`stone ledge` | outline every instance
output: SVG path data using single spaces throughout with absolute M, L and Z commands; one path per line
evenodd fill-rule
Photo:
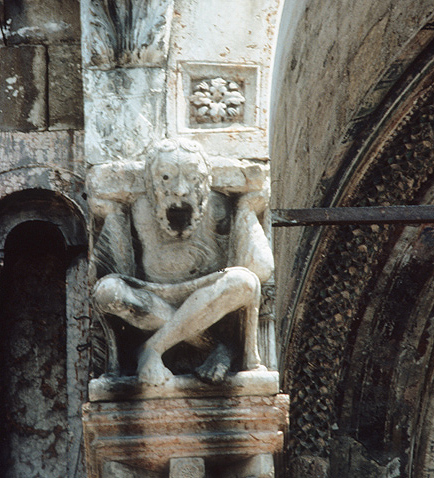
M 202 382 L 192 375 L 176 376 L 161 386 L 152 386 L 139 382 L 136 377 L 102 377 L 89 381 L 89 398 L 90 402 L 133 400 L 149 400 L 163 397 L 170 398 L 228 397 L 249 396 L 272 396 L 279 393 L 279 373 L 274 371 L 247 371 L 229 375 L 223 384 L 217 385 L 209 385 Z
M 167 469 L 170 459 L 174 457 L 203 457 L 206 462 L 213 463 L 219 460 L 236 461 L 266 453 L 274 453 L 281 450 L 283 445 L 283 434 L 288 426 L 288 413 L 289 399 L 287 395 L 277 395 L 270 397 L 246 396 L 240 397 L 200 398 L 178 399 L 180 398 L 106 403 L 88 403 L 83 406 L 84 437 L 87 457 L 89 478 L 100 478 L 105 462 L 113 461 L 144 470 L 157 471 Z

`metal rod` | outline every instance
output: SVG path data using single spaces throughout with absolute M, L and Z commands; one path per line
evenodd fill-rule
M 418 205 L 414 206 L 397 206 L 353 207 L 321 208 L 299 209 L 272 209 L 272 227 L 280 227 L 311 226 L 328 225 L 383 224 L 413 224 L 434 223 L 434 205 Z

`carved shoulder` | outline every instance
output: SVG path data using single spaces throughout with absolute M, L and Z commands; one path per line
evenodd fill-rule
M 231 227 L 232 213 L 233 208 L 232 206 L 232 202 L 230 198 L 220 193 L 212 191 L 209 198 L 209 203 L 210 217 L 214 223 L 214 231 L 219 235 L 225 236 L 229 235 Z
M 255 209 L 257 205 L 256 196 L 248 197 L 246 195 L 238 201 L 230 237 L 230 265 L 246 267 L 257 275 L 261 283 L 266 282 L 271 276 L 273 272 L 274 266 L 272 251 L 270 245 L 263 228 L 258 219 Z
M 155 216 L 154 211 L 148 199 L 145 195 L 140 195 L 132 205 L 131 210 L 133 221 L 135 227 L 156 227 L 155 223 Z

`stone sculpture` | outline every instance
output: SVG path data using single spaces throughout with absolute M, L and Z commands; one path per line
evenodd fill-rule
M 258 218 L 266 206 L 266 196 L 261 192 L 248 193 L 231 197 L 211 190 L 211 167 L 200 145 L 196 142 L 184 139 L 164 140 L 156 145 L 145 166 L 145 193 L 137 196 L 130 204 L 120 201 L 95 201 L 91 204 L 95 217 L 104 218 L 104 224 L 95 242 L 92 260 L 100 278 L 94 287 L 93 296 L 95 308 L 99 314 L 109 343 L 111 358 L 109 373 L 120 373 L 117 357 L 119 340 L 112 325 L 113 319 L 144 334 L 138 351 L 137 370 L 139 381 L 158 386 L 174 376 L 162 361 L 162 355 L 177 344 L 186 342 L 199 349 L 206 350 L 207 358 L 195 371 L 196 375 L 206 382 L 217 383 L 224 379 L 237 352 L 231 344 L 225 343 L 224 334 L 216 335 L 210 329 L 227 315 L 238 311 L 243 348 L 241 370 L 262 369 L 257 348 L 257 328 L 261 286 L 272 275 L 273 261 L 270 246 Z M 117 251 L 111 255 L 107 250 Z

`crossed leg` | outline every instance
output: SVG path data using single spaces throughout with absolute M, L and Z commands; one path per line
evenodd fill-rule
M 178 343 L 189 339 L 206 330 L 226 315 L 241 308 L 245 309 L 244 340 L 244 368 L 249 371 L 260 367 L 260 360 L 257 348 L 257 332 L 258 314 L 260 299 L 260 283 L 256 275 L 247 269 L 240 267 L 233 267 L 220 272 L 213 283 L 197 290 L 188 297 L 175 313 L 170 321 L 165 323 L 144 345 L 139 358 L 138 371 L 139 379 L 147 383 L 157 385 L 162 383 L 169 377 L 168 372 L 162 361 L 162 354 Z
M 227 314 L 240 309 L 245 309 L 244 320 L 244 368 L 250 370 L 260 367 L 260 360 L 257 348 L 257 327 L 260 298 L 260 285 L 258 277 L 246 268 L 232 267 L 198 279 L 179 284 L 154 284 L 114 274 L 105 277 L 96 284 L 93 295 L 96 308 L 101 312 L 115 315 L 141 330 L 156 331 L 152 337 L 145 343 L 139 357 L 138 370 L 139 379 L 147 383 L 157 385 L 169 379 L 172 375 L 162 362 L 163 353 L 182 341 L 194 343 L 201 334 Z M 168 302 L 176 303 L 183 302 L 178 308 Z
M 130 324 L 144 331 L 155 331 L 171 320 L 176 310 L 174 307 L 154 293 L 145 289 L 147 283 L 139 281 L 133 286 L 129 284 L 127 280 L 116 274 L 111 274 L 100 279 L 94 287 L 93 298 L 96 309 L 101 313 L 111 314 L 121 318 Z M 143 287 L 136 287 L 140 282 Z

